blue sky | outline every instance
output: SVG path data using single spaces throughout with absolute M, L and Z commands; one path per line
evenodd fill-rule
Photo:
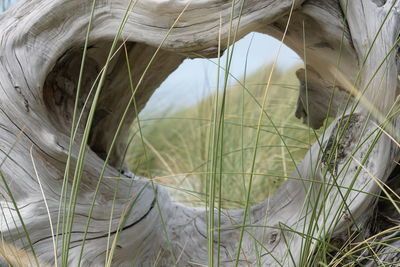
M 179 108 L 192 105 L 196 103 L 204 97 L 214 91 L 217 83 L 217 59 L 212 59 L 213 63 L 205 59 L 187 59 L 183 63 L 177 70 L 168 77 L 154 94 L 142 112 L 143 115 L 152 114 L 152 115 L 161 114 L 173 108 Z M 241 80 L 244 76 L 246 57 L 247 52 L 249 49 L 247 71 L 247 76 L 265 65 L 273 62 L 276 58 L 279 47 L 281 42 L 269 36 L 258 33 L 251 33 L 235 44 L 230 74 Z M 283 70 L 302 63 L 301 59 L 292 50 L 285 46 L 283 46 L 278 57 L 277 66 Z M 221 65 L 225 66 L 226 55 L 221 57 Z M 234 83 L 231 78 L 229 82 Z M 225 73 L 221 73 L 222 78 Z
M 6 9 L 11 5 L 17 2 L 19 0 L 0 0 L 0 13 L 2 13 L 2 10 L 5 9 Z

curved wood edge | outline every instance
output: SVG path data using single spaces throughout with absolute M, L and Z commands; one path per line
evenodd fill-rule
M 66 158 L 67 136 L 50 118 L 43 99 L 45 81 L 49 74 L 71 48 L 75 49 L 81 47 L 90 11 L 89 3 L 78 1 L 43 1 L 24 1 L 0 17 L 0 32 L 3 32 L 0 69 L 1 105 L 2 140 L 4 144 L 2 172 L 9 181 L 34 244 L 37 255 L 46 261 L 53 261 L 47 215 L 38 186 L 38 178 L 42 182 L 51 211 L 57 211 L 61 181 Z M 274 265 L 277 261 L 286 266 L 297 265 L 306 262 L 300 248 L 314 248 L 326 233 L 339 233 L 363 219 L 374 199 L 368 194 L 379 193 L 380 188 L 375 182 L 374 177 L 385 181 L 393 167 L 392 160 L 398 156 L 398 149 L 384 133 L 379 139 L 373 149 L 369 151 L 376 133 L 371 134 L 376 128 L 375 120 L 366 119 L 366 108 L 360 108 L 352 115 L 337 119 L 329 128 L 325 136 L 313 146 L 293 177 L 271 198 L 251 209 L 251 223 L 259 226 L 246 228 L 240 265 L 256 263 L 255 246 L 260 253 L 263 266 Z M 161 264 L 206 264 L 207 258 L 205 210 L 187 207 L 171 202 L 165 189 L 156 186 L 156 192 L 148 179 L 135 177 L 130 181 L 105 180 L 97 201 L 82 264 L 103 264 L 106 251 L 105 242 L 108 237 L 110 211 L 113 206 L 117 215 L 111 222 L 111 238 L 115 237 L 117 227 L 128 205 L 138 200 L 127 220 L 114 253 L 114 264 L 123 264 L 135 258 L 144 266 L 152 264 L 161 252 Z M 166 66 L 158 66 L 154 71 L 155 78 L 158 68 L 163 68 L 163 74 L 158 76 L 158 80 L 148 79 L 144 90 L 152 91 L 183 60 L 183 56 L 214 55 L 217 45 L 220 17 L 223 23 L 222 40 L 227 43 L 230 12 L 226 1 L 198 1 L 188 9 L 162 46 L 163 50 L 175 51 L 179 56 L 164 51 Z M 335 80 L 331 73 L 320 66 L 336 66 L 332 58 L 339 52 L 338 39 L 346 28 L 337 20 L 340 13 L 326 12 L 324 20 L 316 10 L 337 10 L 337 1 L 327 1 L 325 5 L 318 5 L 319 1 L 309 1 L 299 8 L 302 1 L 297 1 L 295 19 L 307 22 L 311 30 L 318 26 L 320 45 L 307 47 L 306 51 L 313 55 L 307 63 L 314 67 L 324 81 Z M 145 44 L 142 49 L 152 51 L 160 44 L 169 28 L 188 2 L 184 1 L 150 1 L 138 3 L 126 25 L 121 40 Z M 376 63 L 390 51 L 398 32 L 397 16 L 390 14 L 382 34 L 373 48 L 363 70 L 360 83 L 363 87 L 369 84 L 367 77 L 377 77 L 366 97 L 383 115 L 394 101 L 397 77 L 394 54 L 387 58 L 387 71 L 376 70 Z M 377 25 L 385 19 L 391 0 L 380 8 L 362 1 L 341 2 L 342 6 L 349 5 L 347 13 L 352 40 L 346 37 L 344 49 L 345 61 L 344 73 L 350 84 L 355 81 L 355 70 L 368 50 L 365 44 L 372 41 Z M 242 21 L 238 37 L 255 30 L 278 33 L 293 1 L 247 1 L 244 7 Z M 88 208 L 103 160 L 92 151 L 88 151 L 84 182 L 80 191 L 70 254 L 70 264 L 75 265 L 80 251 L 82 232 Z M 101 40 L 111 41 L 128 1 L 98 1 L 91 40 L 95 46 Z M 224 211 L 223 222 L 221 264 L 230 265 L 234 262 L 243 211 Z M 6 188 L 1 186 L 4 223 L 0 224 L 5 235 L 11 239 L 17 236 L 21 226 L 11 205 Z M 303 34 L 297 25 L 285 41 L 300 54 L 305 49 L 300 45 Z M 370 24 L 365 16 L 357 13 L 361 5 L 378 19 Z M 120 176 L 116 169 L 109 165 L 105 176 Z M 344 128 L 339 121 L 349 121 L 339 140 L 333 138 Z M 116 206 L 112 200 L 112 188 L 119 188 Z M 361 27 L 367 25 L 365 35 L 354 35 Z M 104 94 L 104 101 L 114 101 L 116 96 Z M 101 67 L 102 60 L 96 53 L 92 56 Z M 19 247 L 27 247 L 22 238 L 16 242 Z M 358 62 L 354 61 L 353 42 L 358 56 Z M 137 66 L 149 63 L 149 58 L 145 57 Z M 360 138 L 368 138 L 361 146 L 357 146 Z M 99 144 L 109 143 L 109 137 L 105 137 Z M 34 165 L 40 174 L 35 177 Z M 311 229 L 305 238 L 304 229 Z M 384 93 L 378 90 L 383 83 Z M 64 10 L 73 10 L 73 16 Z M 310 209 L 320 216 L 311 215 Z M 349 83 L 338 81 L 345 87 Z M 365 155 L 369 153 L 368 160 L 364 162 Z M 359 43 L 367 35 L 369 39 Z M 54 212 L 53 224 L 57 216 Z

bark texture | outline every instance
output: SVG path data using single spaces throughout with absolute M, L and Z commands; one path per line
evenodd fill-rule
M 399 148 L 392 139 L 397 137 L 398 54 L 397 41 L 399 33 L 399 3 L 394 0 L 381 1 L 371 0 L 250 0 L 233 2 L 222 0 L 155 0 L 137 1 L 132 5 L 122 33 L 117 39 L 118 50 L 113 55 L 110 64 L 105 64 L 116 33 L 129 4 L 128 0 L 96 0 L 78 106 L 82 114 L 75 142 L 72 147 L 70 186 L 74 168 L 78 163 L 79 146 L 86 124 L 91 127 L 72 229 L 68 265 L 78 266 L 90 206 L 99 177 L 122 177 L 127 179 L 103 179 L 93 209 L 83 252 L 81 266 L 101 266 L 106 260 L 116 266 L 152 266 L 156 263 L 162 266 L 194 266 L 212 264 L 208 259 L 206 210 L 188 207 L 172 202 L 165 188 L 152 184 L 148 179 L 131 175 L 122 162 L 126 145 L 129 125 L 157 87 L 186 57 L 217 56 L 219 37 L 224 48 L 237 29 L 237 40 L 251 31 L 262 32 L 281 39 L 304 59 L 305 68 L 296 72 L 301 84 L 296 115 L 312 127 L 319 128 L 327 116 L 337 117 L 324 136 L 314 144 L 297 170 L 275 195 L 252 208 L 247 223 L 258 227 L 246 227 L 239 264 L 245 266 L 260 264 L 264 266 L 309 266 L 318 263 L 309 261 L 320 239 L 342 240 L 336 248 L 345 245 L 346 235 L 357 233 L 361 240 L 398 223 L 386 204 L 376 204 L 383 183 L 391 176 L 392 185 L 398 185 L 396 172 L 392 173 L 399 158 Z M 54 230 L 59 214 L 59 205 L 67 159 L 73 112 L 84 42 L 93 2 L 85 0 L 24 0 L 0 16 L 0 92 L 1 210 L 0 230 L 3 239 L 27 250 L 31 250 L 23 228 L 28 232 L 36 255 L 45 263 L 61 262 L 61 241 L 57 242 L 58 259 L 54 258 L 53 239 L 41 188 L 45 194 Z M 243 215 L 242 210 L 225 210 L 221 219 L 220 264 L 231 267 L 235 263 Z M 391 247 L 373 247 L 361 253 L 365 264 L 396 261 L 398 253 L 394 250 L 400 243 L 394 241 Z M 91 92 L 100 82 L 104 65 L 108 65 L 91 124 L 87 121 L 95 95 Z M 134 95 L 137 105 L 130 107 L 125 118 L 125 108 L 133 94 L 130 87 L 129 72 L 137 89 Z M 122 117 L 124 119 L 102 176 L 101 171 Z M 112 260 L 106 258 L 110 245 L 115 247 Z M 373 222 L 380 217 L 390 220 L 388 224 Z M 373 250 L 390 252 L 380 258 Z M 61 240 L 61 229 L 53 237 Z M 301 251 L 309 246 L 308 257 Z M 109 235 L 112 243 L 106 246 Z M 125 54 L 130 58 L 128 67 Z M 114 215 L 110 223 L 111 210 Z

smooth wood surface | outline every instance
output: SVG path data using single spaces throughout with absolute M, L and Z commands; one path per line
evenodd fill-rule
M 330 235 L 339 237 L 354 226 L 367 228 L 366 223 L 373 215 L 376 199 L 370 195 L 381 193 L 376 179 L 386 182 L 399 157 L 399 149 L 387 134 L 379 131 L 378 123 L 393 109 L 397 95 L 398 72 L 395 43 L 399 32 L 399 4 L 394 1 L 351 0 L 304 1 L 276 0 L 247 0 L 243 6 L 237 39 L 252 31 L 259 31 L 282 39 L 289 16 L 291 21 L 283 41 L 303 58 L 306 68 L 297 72 L 301 85 L 296 115 L 315 129 L 320 127 L 327 114 L 337 117 L 320 140 L 314 144 L 291 178 L 270 198 L 251 208 L 248 224 L 260 226 L 246 228 L 240 261 L 240 266 L 254 266 L 257 260 L 256 245 L 262 266 L 298 266 L 304 262 L 299 249 L 308 242 L 315 247 L 316 241 Z M 67 158 L 72 114 L 86 29 L 90 16 L 92 2 L 84 0 L 23 0 L 0 16 L 0 130 L 1 170 L 12 191 L 38 257 L 45 263 L 54 264 L 54 251 L 48 216 L 40 187 L 44 190 L 54 228 L 57 221 L 63 176 Z M 77 266 L 82 239 L 93 194 L 107 152 L 131 94 L 125 57 L 125 48 L 129 56 L 134 85 L 140 83 L 135 97 L 140 111 L 156 88 L 187 57 L 217 56 L 219 32 L 224 50 L 236 29 L 242 2 L 238 0 L 231 11 L 232 1 L 218 0 L 146 0 L 137 2 L 132 9 L 118 44 L 121 48 L 111 61 L 94 118 L 78 197 L 70 249 L 69 266 Z M 120 233 L 113 259 L 112 266 L 131 266 L 134 258 L 136 266 L 152 266 L 157 260 L 160 266 L 199 266 L 208 265 L 206 211 L 202 208 L 187 207 L 172 201 L 164 187 L 152 185 L 149 179 L 131 175 L 122 161 L 130 125 L 137 113 L 131 106 L 105 172 L 105 177 L 123 177 L 127 179 L 103 179 L 93 212 L 81 266 L 103 266 L 105 261 L 108 233 L 112 242 L 127 206 L 136 203 L 127 215 L 125 225 Z M 72 149 L 72 167 L 76 162 L 79 146 L 92 97 L 89 93 L 107 58 L 107 54 L 129 2 L 125 0 L 97 0 L 79 105 L 83 115 L 76 142 Z M 221 266 L 234 266 L 243 210 L 227 210 L 223 212 L 221 227 Z M 2 214 L 0 229 L 4 240 L 29 251 L 18 217 L 3 182 L 0 188 Z M 359 92 L 366 91 L 362 103 L 352 110 L 359 96 L 350 85 L 355 84 Z M 143 79 L 139 79 L 159 47 L 161 47 Z M 303 235 L 308 225 L 315 225 L 314 230 Z M 324 202 L 315 201 L 320 193 L 324 195 Z M 392 121 L 392 128 L 397 129 L 396 116 Z M 378 113 L 369 114 L 371 104 Z M 313 217 L 309 210 L 315 210 L 319 215 Z M 232 15 L 234 29 L 229 29 Z M 110 210 L 115 213 L 110 224 Z M 116 202 L 112 198 L 117 187 Z

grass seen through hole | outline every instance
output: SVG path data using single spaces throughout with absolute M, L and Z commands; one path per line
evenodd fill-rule
M 168 185 L 171 189 L 172 194 L 179 200 L 191 205 L 201 206 L 205 199 L 208 156 L 209 133 L 211 125 L 211 114 L 215 99 L 215 95 L 210 95 L 192 107 L 173 112 L 164 117 L 152 117 L 151 114 L 141 118 L 143 138 L 147 147 L 147 163 L 145 159 L 140 135 L 137 128 L 133 127 L 134 136 L 127 156 L 130 167 L 139 175 L 147 176 L 147 168 L 151 169 L 155 180 L 159 183 Z M 285 141 L 286 147 L 271 123 L 265 118 L 261 127 L 261 132 L 257 158 L 254 171 L 254 185 L 252 189 L 252 202 L 256 203 L 273 194 L 286 179 L 295 169 L 295 164 L 301 161 L 316 138 L 314 134 L 294 116 L 297 100 L 299 83 L 295 75 L 298 66 L 286 71 L 275 70 L 270 95 L 266 106 L 266 110 Z M 224 167 L 223 178 L 225 182 L 222 188 L 222 202 L 224 208 L 238 208 L 243 207 L 247 181 L 243 181 L 243 171 L 241 167 L 241 156 L 243 152 L 245 177 L 249 175 L 257 125 L 260 108 L 255 102 L 254 98 L 261 101 L 271 66 L 265 67 L 246 78 L 246 87 L 251 94 L 245 92 L 243 106 L 242 101 L 243 86 L 239 84 L 233 84 L 227 89 L 225 108 L 224 145 L 228 151 L 224 151 L 222 159 Z M 241 130 L 243 118 L 243 150 L 241 146 Z M 288 149 L 294 158 L 294 162 L 288 154 Z M 242 117 L 242 107 L 244 112 Z

